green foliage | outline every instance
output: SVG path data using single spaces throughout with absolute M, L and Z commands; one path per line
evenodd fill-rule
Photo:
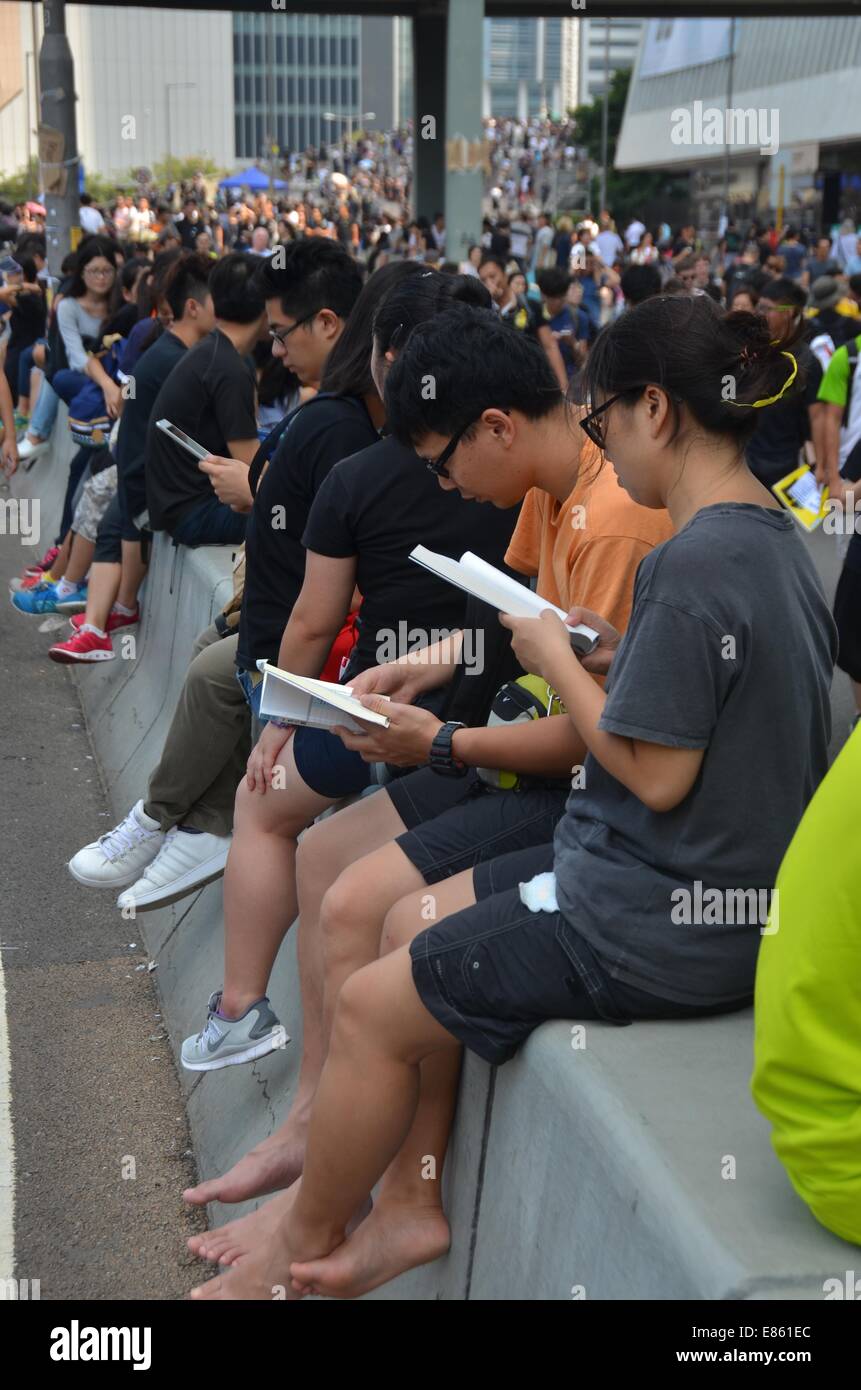
M 40 181 L 38 160 L 34 157 L 29 161 L 28 165 L 12 175 L 0 175 L 0 198 L 14 205 L 38 198 Z
M 85 173 L 85 191 L 90 194 L 97 205 L 104 206 L 112 202 L 118 192 L 134 192 L 137 186 L 135 182 L 130 176 L 114 179 L 95 174 Z
M 201 173 L 206 180 L 218 180 L 225 176 L 228 171 L 218 166 L 209 156 L 203 155 L 180 157 L 170 156 L 153 166 L 154 181 L 159 188 L 166 188 L 168 184 L 192 180 L 197 173 Z

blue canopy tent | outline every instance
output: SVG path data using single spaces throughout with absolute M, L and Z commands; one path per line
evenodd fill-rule
M 235 173 L 220 181 L 219 188 L 226 188 L 258 190 L 268 190 L 270 186 L 270 179 L 269 174 L 257 166 L 250 166 L 248 169 Z M 275 178 L 273 185 L 275 189 L 284 190 L 287 186 L 284 181 Z

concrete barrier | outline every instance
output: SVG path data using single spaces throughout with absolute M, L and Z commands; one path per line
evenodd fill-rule
M 858 1249 L 820 1228 L 794 1193 L 770 1146 L 768 1127 L 749 1099 L 753 1019 L 749 1012 L 724 1018 L 641 1024 L 623 1030 L 595 1023 L 574 1035 L 570 1023 L 555 1022 L 538 1029 L 514 1061 L 497 1071 L 468 1054 L 444 1185 L 454 1244 L 448 1256 L 370 1295 L 371 1299 L 821 1299 L 824 1281 L 854 1267 Z M 145 791 L 148 771 L 157 760 L 197 632 L 207 625 L 230 593 L 230 548 L 178 549 L 159 536 L 154 547 L 134 659 L 115 661 L 78 673 L 82 700 L 117 818 Z M 290 1046 L 252 1065 L 202 1075 L 181 1072 L 201 1176 L 221 1172 L 278 1125 L 295 1091 L 301 1044 L 301 1013 L 292 933 L 280 955 L 270 988 L 274 1006 L 293 1037 Z M 218 883 L 170 908 L 139 917 L 136 926 L 155 962 L 164 1018 L 174 1047 L 200 1026 L 208 995 L 222 980 L 222 891 Z M 65 472 L 58 452 L 15 480 L 17 494 L 41 498 L 44 540 L 54 511 L 58 519 Z M 253 1206 L 212 1209 L 214 1224 Z M 86 890 L 70 884 L 70 901 Z

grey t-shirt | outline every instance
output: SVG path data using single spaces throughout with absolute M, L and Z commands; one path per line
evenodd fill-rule
M 60 302 L 57 311 L 57 319 L 70 369 L 85 371 L 88 353 L 83 341 L 84 336 L 96 340 L 100 335 L 102 320 L 86 311 L 78 300 L 67 297 Z
M 720 504 L 701 509 L 681 531 L 642 560 L 638 571 L 631 622 L 612 663 L 600 727 L 618 735 L 674 747 L 706 750 L 699 773 L 689 796 L 667 813 L 653 812 L 588 755 L 583 789 L 573 789 L 555 835 L 556 894 L 563 913 L 601 957 L 610 975 L 663 998 L 690 1004 L 727 1004 L 751 997 L 760 931 L 780 860 L 826 767 L 831 724 L 829 695 L 837 635 L 817 573 L 789 514 L 748 504 Z M 729 890 L 763 890 L 743 900 Z

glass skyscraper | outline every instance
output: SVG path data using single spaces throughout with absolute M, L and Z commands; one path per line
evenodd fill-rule
M 237 159 L 261 160 L 269 157 L 269 143 L 275 143 L 281 152 L 294 152 L 338 138 L 349 125 L 355 125 L 362 111 L 360 21 L 358 16 L 321 16 L 275 12 L 256 14 L 244 11 L 233 15 L 235 146 Z M 325 121 L 322 114 L 329 111 L 344 119 Z

